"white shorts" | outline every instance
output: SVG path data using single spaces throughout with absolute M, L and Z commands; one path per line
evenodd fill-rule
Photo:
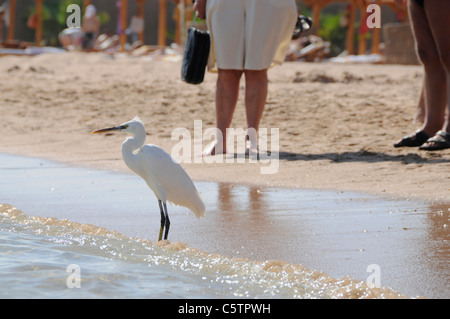
M 295 0 L 207 0 L 207 23 L 211 38 L 211 49 L 209 58 L 208 69 L 211 70 L 217 67 L 222 69 L 257 70 L 267 69 L 274 64 L 282 64 L 286 54 L 298 16 Z

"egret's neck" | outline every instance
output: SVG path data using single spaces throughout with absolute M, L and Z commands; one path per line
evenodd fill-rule
M 145 134 L 143 135 L 135 136 L 133 137 L 129 137 L 123 142 L 122 147 L 122 152 L 128 152 L 135 153 L 144 145 L 145 141 Z
M 142 130 L 142 132 L 137 132 L 134 136 L 130 137 L 129 137 L 123 142 L 122 147 L 122 155 L 125 162 L 133 171 L 133 167 L 134 167 L 133 163 L 136 157 L 138 152 L 145 142 L 145 136 L 146 138 L 145 130 Z

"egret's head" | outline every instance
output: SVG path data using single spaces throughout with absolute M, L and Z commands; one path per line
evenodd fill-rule
M 142 122 L 138 116 L 137 116 L 132 120 L 124 123 L 118 126 L 107 128 L 102 129 L 91 132 L 94 133 L 102 133 L 112 131 L 119 131 L 128 133 L 134 135 L 138 132 L 143 130 L 144 126 Z

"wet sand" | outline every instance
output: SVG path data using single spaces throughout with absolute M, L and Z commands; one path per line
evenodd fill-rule
M 449 298 L 448 284 L 448 221 L 450 205 L 434 205 L 418 200 L 393 200 L 386 197 L 354 192 L 310 190 L 262 187 L 210 182 L 196 182 L 197 187 L 205 199 L 207 214 L 203 219 L 196 219 L 187 209 L 168 205 L 171 221 L 170 242 L 185 245 L 202 251 L 227 257 L 265 262 L 272 259 L 275 266 L 286 262 L 324 273 L 338 280 L 347 276 L 365 282 L 373 271 L 370 267 L 380 267 L 380 286 L 392 288 L 409 297 Z M 0 202 L 12 203 L 29 216 L 51 217 L 100 227 L 131 237 L 156 241 L 159 229 L 159 215 L 156 198 L 141 179 L 135 175 L 99 170 L 76 168 L 35 158 L 27 158 L 0 154 L 2 180 Z
M 448 244 L 448 215 L 450 188 L 450 150 L 438 152 L 424 152 L 417 149 L 396 149 L 391 145 L 399 138 L 421 126 L 412 122 L 423 76 L 421 66 L 313 64 L 288 63 L 270 70 L 269 96 L 261 127 L 280 129 L 280 160 L 278 173 L 269 175 L 260 175 L 261 163 L 182 164 L 196 182 L 220 182 L 212 200 L 217 213 L 201 224 L 186 215 L 186 225 L 200 228 L 198 234 L 210 232 L 216 236 L 226 233 L 214 231 L 218 226 L 228 231 L 230 222 L 237 227 L 227 237 L 226 245 L 217 237 L 209 247 L 189 229 L 176 229 L 185 222 L 173 223 L 173 236 L 189 235 L 185 241 L 194 247 L 226 254 L 249 254 L 248 258 L 281 259 L 285 257 L 300 256 L 295 262 L 341 276 L 346 268 L 359 272 L 358 277 L 364 277 L 367 265 L 388 263 L 395 284 L 410 282 L 411 273 L 424 275 L 417 279 L 420 285 L 434 259 L 418 258 L 420 266 L 409 268 L 408 260 L 436 252 L 430 245 L 438 239 Z M 65 54 L 28 57 L 0 57 L 0 109 L 2 116 L 1 152 L 52 159 L 74 166 L 114 170 L 121 173 L 130 173 L 121 159 L 120 146 L 125 136 L 119 135 L 96 136 L 88 133 L 93 130 L 122 123 L 139 114 L 148 132 L 147 143 L 158 144 L 170 152 L 176 141 L 171 140 L 172 130 L 177 127 L 193 130 L 194 120 L 202 120 L 204 130 L 215 125 L 214 102 L 215 74 L 207 74 L 205 82 L 199 86 L 188 85 L 179 80 L 180 62 L 151 61 L 146 57 L 133 58 L 98 54 Z M 277 187 L 300 190 L 329 191 L 337 196 L 324 209 L 316 195 L 304 196 L 284 213 L 273 207 L 264 214 L 268 199 Z M 377 195 L 389 200 L 398 199 L 411 204 L 390 210 L 385 206 L 374 214 L 372 201 L 358 198 L 367 209 L 355 212 L 342 204 L 348 199 L 339 199 L 340 192 L 355 198 L 354 192 Z M 99 223 L 105 220 L 101 215 L 115 208 L 110 199 L 122 192 L 118 187 L 97 201 L 103 207 L 96 211 Z M 242 81 L 240 98 L 232 126 L 245 128 Z M 149 236 L 148 227 L 130 225 L 128 231 L 140 235 Z M 152 196 L 142 183 L 142 199 L 151 210 Z M 375 261 L 365 259 L 365 251 L 375 251 Z M 62 184 L 77 185 L 81 180 L 62 180 Z M 154 220 L 145 212 L 145 221 L 159 223 L 158 217 Z M 448 278 L 448 266 L 437 272 Z M 342 240 L 349 245 L 346 249 L 334 244 Z M 440 252 L 448 261 L 448 246 Z M 235 211 L 240 211 L 245 218 L 239 219 Z M 353 260 L 359 260 L 356 266 L 347 264 Z M 123 209 L 113 215 L 121 218 Z M 345 206 L 345 214 L 338 209 Z M 299 218 L 299 211 L 306 212 Z

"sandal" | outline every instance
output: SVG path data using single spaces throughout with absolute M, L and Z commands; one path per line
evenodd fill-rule
M 425 144 L 424 144 L 418 149 L 423 150 L 433 151 L 436 150 L 441 150 L 445 149 L 450 148 L 450 133 L 441 130 L 436 133 L 436 135 L 428 139 Z
M 415 133 L 404 137 L 400 140 L 394 144 L 394 147 L 415 147 L 420 146 L 424 143 L 431 137 L 422 131 L 416 131 Z

